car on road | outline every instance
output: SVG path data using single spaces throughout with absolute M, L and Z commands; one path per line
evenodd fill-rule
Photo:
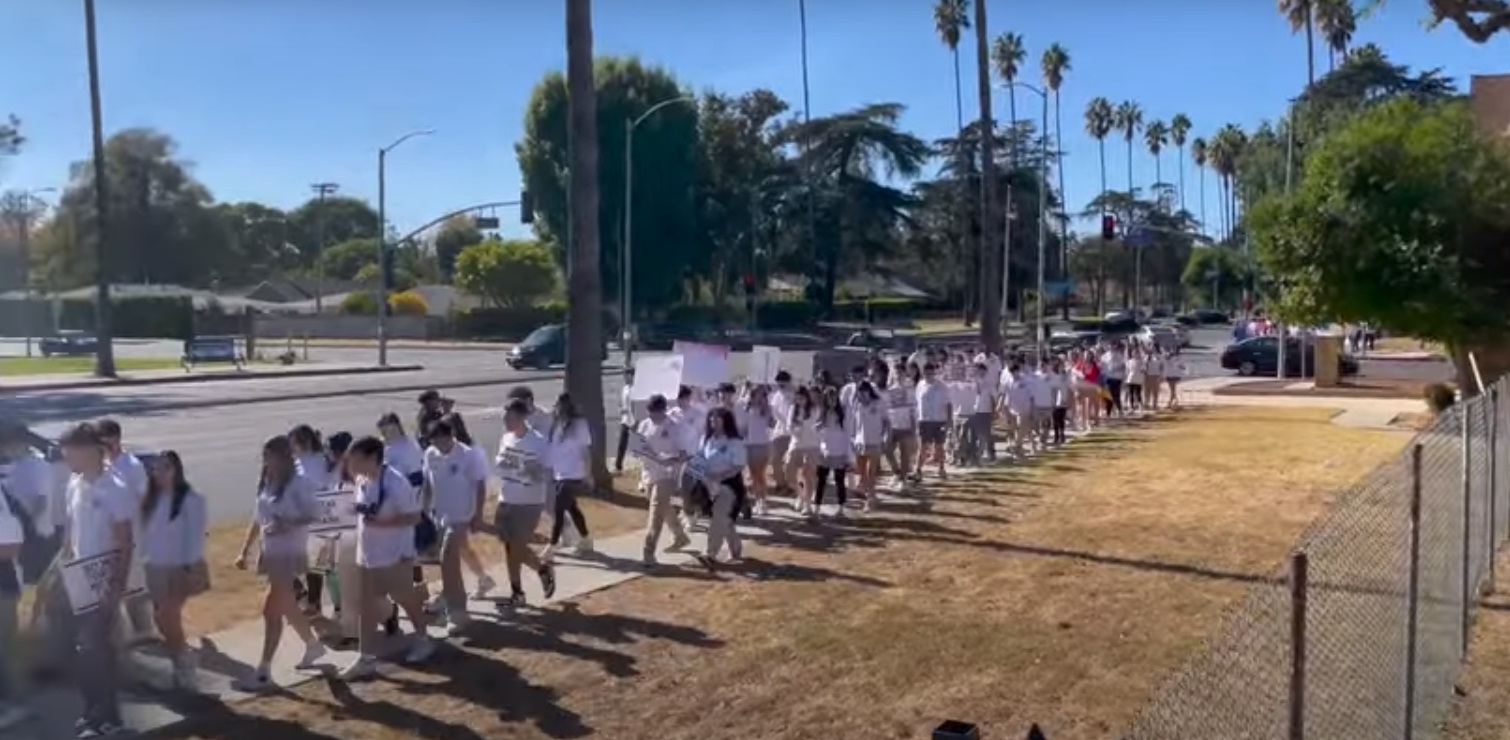
M 92 355 L 97 351 L 98 342 L 95 336 L 89 333 L 80 331 L 61 331 L 57 335 L 43 338 L 38 341 L 39 349 L 44 357 Z
M 917 339 L 915 335 L 898 332 L 896 330 L 867 328 L 849 335 L 843 346 L 850 348 L 862 348 L 874 350 L 887 350 L 901 354 L 909 354 L 917 348 Z
M 1229 319 L 1226 313 L 1213 309 L 1199 309 L 1177 316 L 1176 321 L 1180 324 L 1186 326 L 1198 326 L 1217 325 L 1229 323 Z
M 1168 325 L 1145 325 L 1134 337 L 1139 344 L 1146 348 L 1156 348 L 1166 353 L 1178 354 L 1183 347 L 1188 346 L 1189 342 L 1188 336 L 1176 326 Z
M 527 368 L 546 369 L 554 365 L 564 364 L 566 360 L 566 328 L 564 324 L 550 324 L 538 328 L 532 332 L 523 340 L 509 349 L 506 359 L 508 365 L 517 370 Z
M 1248 338 L 1225 348 L 1220 357 L 1220 364 L 1223 369 L 1236 371 L 1240 376 L 1277 375 L 1278 366 L 1279 338 L 1270 336 Z M 1296 339 L 1289 339 L 1286 345 L 1285 376 L 1300 375 L 1302 368 L 1302 354 L 1301 343 Z M 1343 353 L 1338 359 L 1339 371 L 1341 375 L 1356 375 L 1359 371 L 1359 364 L 1356 358 Z M 1307 344 L 1304 349 L 1304 368 L 1315 368 L 1314 345 Z

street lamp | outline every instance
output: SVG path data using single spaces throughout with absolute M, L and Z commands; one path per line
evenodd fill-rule
M 683 103 L 695 106 L 698 100 L 691 96 L 679 96 L 658 102 L 634 119 L 626 119 L 625 130 L 625 180 L 624 235 L 620 258 L 620 282 L 622 340 L 625 358 L 624 365 L 626 369 L 633 368 L 634 330 L 632 317 L 632 221 L 633 167 L 633 138 L 635 129 L 653 114 L 673 104 Z
M 390 256 L 387 248 L 385 207 L 386 187 L 385 165 L 387 153 L 413 137 L 435 134 L 435 129 L 421 129 L 404 134 L 389 145 L 378 150 L 378 211 L 379 227 L 378 248 L 380 283 L 378 306 L 378 347 L 379 351 L 378 364 L 383 367 L 387 367 L 387 319 L 389 311 L 388 301 L 389 283 L 391 273 L 389 267 Z
M 1047 229 L 1047 192 L 1049 176 L 1048 167 L 1049 158 L 1048 129 L 1049 96 L 1044 89 L 1022 81 L 1012 81 L 998 85 L 1004 88 L 1021 88 L 1038 95 L 1042 101 L 1040 133 L 1041 147 L 1041 173 L 1039 185 L 1039 205 L 1037 255 L 1035 317 L 1035 352 L 1040 362 L 1044 358 L 1045 284 L 1045 268 Z M 1011 188 L 1009 184 L 1006 216 L 1004 230 L 1001 312 L 1004 320 L 1008 312 L 1010 277 L 1010 243 L 1012 212 Z M 1015 141 L 1015 120 L 1009 128 Z

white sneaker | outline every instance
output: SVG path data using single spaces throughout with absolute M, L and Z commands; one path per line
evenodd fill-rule
M 405 662 L 410 663 L 420 663 L 426 661 L 434 654 L 435 648 L 435 643 L 427 636 L 421 635 L 416 638 L 415 642 L 411 647 L 405 657 Z
M 345 681 L 356 681 L 372 677 L 376 672 L 376 659 L 370 656 L 361 655 L 338 674 L 339 679 Z
M 592 539 L 589 537 L 583 537 L 576 545 L 574 549 L 575 554 L 580 555 L 589 555 L 593 553 L 594 549 Z
M 237 691 L 245 693 L 259 693 L 269 690 L 273 685 L 268 669 L 258 669 L 255 673 L 238 679 L 232 683 L 232 688 Z
M 477 584 L 470 596 L 475 599 L 485 599 L 496 587 L 496 582 L 488 575 L 485 574 L 479 577 Z
M 301 659 L 294 667 L 298 670 L 308 670 L 319 664 L 319 662 L 325 658 L 328 652 L 327 648 L 321 643 L 317 641 L 307 644 Z
M 444 599 L 439 593 L 427 601 L 424 606 L 425 613 L 431 615 L 443 614 L 446 607 Z

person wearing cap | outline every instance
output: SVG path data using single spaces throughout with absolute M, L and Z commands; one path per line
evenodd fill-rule
M 428 448 L 433 425 L 439 421 L 444 414 L 442 407 L 442 397 L 436 389 L 427 389 L 419 394 L 417 401 L 419 408 L 416 418 L 414 429 L 415 439 L 421 449 Z

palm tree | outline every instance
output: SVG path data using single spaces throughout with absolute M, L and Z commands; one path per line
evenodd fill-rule
M 995 40 L 992 50 L 992 58 L 997 74 L 1008 85 L 1009 104 L 1008 141 L 1011 148 L 1011 164 L 1015 168 L 1018 154 L 1016 145 L 1017 115 L 1015 100 L 1015 89 L 1012 85 L 1016 80 L 1026 59 L 1026 51 L 1023 38 L 1019 33 L 1003 32 Z
M 1185 210 L 1185 185 L 1184 181 L 1185 165 L 1185 148 L 1188 134 L 1192 126 L 1191 120 L 1184 113 L 1177 113 L 1171 120 L 1169 126 L 1169 141 L 1179 150 L 1179 175 L 1178 180 L 1180 210 Z
M 1329 71 L 1334 71 L 1345 58 L 1354 33 L 1356 29 L 1357 15 L 1350 0 L 1315 0 L 1315 23 L 1329 51 Z
M 1169 129 L 1163 121 L 1155 119 L 1147 124 L 1144 129 L 1144 138 L 1145 144 L 1155 160 L 1156 171 L 1153 188 L 1157 189 L 1162 183 L 1161 156 L 1164 146 L 1168 143 Z M 1158 198 L 1156 191 L 1153 195 Z
M 1314 24 L 1315 6 L 1318 0 L 1278 0 L 1278 8 L 1280 13 L 1285 16 L 1291 27 L 1292 32 L 1304 30 L 1305 34 L 1307 59 L 1308 85 L 1315 82 L 1314 37 Z
M 592 0 L 566 0 L 567 82 L 569 94 L 570 212 L 568 279 L 572 300 L 568 310 L 566 386 L 577 406 L 588 417 L 593 443 L 590 457 L 595 479 L 601 484 L 610 482 L 605 453 L 604 403 L 602 392 L 602 291 L 599 263 L 599 207 L 597 105 L 595 100 Z
M 1127 146 L 1127 180 L 1129 201 L 1134 198 L 1133 151 L 1133 141 L 1142 124 L 1142 111 L 1136 102 L 1125 101 L 1117 107 L 1114 117 L 1115 128 L 1121 131 Z M 1129 308 L 1140 305 L 1141 291 L 1141 247 L 1134 246 L 1134 282 L 1131 300 L 1133 305 L 1124 307 Z
M 988 276 L 999 274 L 995 241 L 995 229 L 987 227 L 994 223 L 995 187 L 994 137 L 989 134 L 993 131 L 991 101 L 991 50 L 988 44 L 986 2 L 976 2 L 974 24 L 977 50 L 976 69 L 979 104 L 980 138 L 980 180 L 982 239 L 981 261 L 983 283 L 980 330 L 981 341 L 991 352 L 1000 352 L 1003 343 L 998 283 Z
M 936 31 L 953 57 L 957 121 L 957 131 L 964 130 L 962 84 L 959 47 L 963 31 L 970 27 L 969 12 L 969 0 L 939 0 L 934 7 L 934 20 Z M 972 316 L 971 307 L 975 291 L 966 288 L 962 309 L 967 326 Z M 969 252 L 979 261 L 979 244 L 969 228 L 959 228 L 958 232 L 971 241 Z M 968 267 L 970 263 L 966 261 L 964 266 L 966 279 L 964 283 L 967 287 L 974 282 L 976 272 Z M 960 222 L 968 221 L 966 213 L 958 213 Z M 959 197 L 958 203 L 967 203 L 967 198 Z M 955 250 L 961 252 L 961 245 L 956 241 Z M 961 185 L 967 185 L 968 180 L 961 180 Z
M 1203 233 L 1207 233 L 1206 215 L 1207 215 L 1205 198 L 1206 192 L 1204 181 L 1206 168 L 1208 161 L 1208 144 L 1204 138 L 1198 137 L 1191 142 L 1191 151 L 1192 159 L 1198 168 L 1199 182 L 1199 200 L 1200 216 Z
M 1064 73 L 1071 70 L 1070 56 L 1065 48 L 1056 41 L 1042 54 L 1041 63 L 1044 84 L 1054 97 L 1056 157 L 1059 197 L 1062 203 L 1066 202 L 1066 195 L 1064 183 L 1062 120 L 1061 98 L 1060 91 L 1063 83 Z M 1068 249 L 1068 218 L 1061 218 L 1060 223 L 1060 281 L 1069 280 Z M 1069 301 L 1062 301 L 1062 318 L 1067 320 L 1069 316 Z
M 1098 200 L 1104 204 L 1108 190 L 1105 141 L 1115 127 L 1115 111 L 1109 100 L 1103 97 L 1096 97 L 1090 101 L 1084 114 L 1085 131 L 1098 141 L 1100 168 L 1101 191 Z

